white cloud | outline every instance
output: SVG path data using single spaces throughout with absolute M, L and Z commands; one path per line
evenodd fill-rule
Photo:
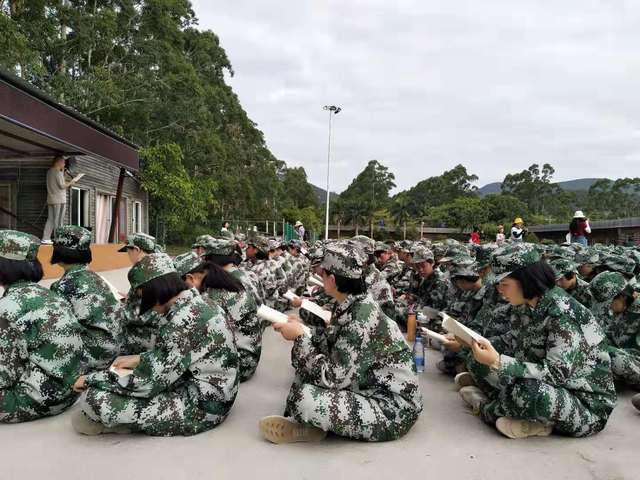
M 326 178 L 327 115 L 321 108 L 326 103 L 341 105 L 344 111 L 335 118 L 332 184 L 340 192 L 370 159 L 379 159 L 395 173 L 399 188 L 408 188 L 419 180 L 462 163 L 480 178 L 480 184 L 501 180 L 506 173 L 519 171 L 534 162 L 554 164 L 557 178 L 639 176 L 640 133 L 640 57 L 636 54 L 640 43 L 640 4 L 633 1 L 606 2 L 582 0 L 548 1 L 461 1 L 403 0 L 395 3 L 381 0 L 259 2 L 244 0 L 198 1 L 193 2 L 202 28 L 212 29 L 219 35 L 236 73 L 231 83 L 252 119 L 257 122 L 274 154 L 291 164 L 304 166 L 312 182 L 322 187 Z

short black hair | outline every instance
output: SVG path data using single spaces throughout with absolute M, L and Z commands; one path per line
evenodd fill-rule
M 13 260 L 0 257 L 0 285 L 7 287 L 18 281 L 28 281 L 37 283 L 43 278 L 43 271 L 41 263 L 37 259 L 32 261 L 22 260 Z
M 567 280 L 572 280 L 576 277 L 576 273 L 574 272 L 568 272 L 563 275 L 563 277 Z
M 140 314 L 144 314 L 153 307 L 157 305 L 163 305 L 176 296 L 188 288 L 177 272 L 172 272 L 156 278 L 147 282 L 140 287 L 141 291 L 141 299 Z
M 555 274 L 553 270 L 545 260 L 541 260 L 535 263 L 516 270 L 510 273 L 508 277 L 516 280 L 520 283 L 523 293 L 524 298 L 528 300 L 542 296 L 548 290 L 556 286 Z
M 196 269 L 196 271 L 206 271 L 207 274 L 203 281 L 202 286 L 203 291 L 210 289 L 220 289 L 235 292 L 239 292 L 244 290 L 244 287 L 241 282 L 234 277 L 220 266 L 211 262 L 207 262 Z
M 270 257 L 268 257 L 268 253 L 266 253 L 256 248 L 256 253 L 255 258 L 258 260 L 266 260 Z
M 461 275 L 457 275 L 452 277 L 453 280 L 461 280 L 473 283 L 477 282 L 480 277 L 477 275 L 473 276 Z
M 334 275 L 337 289 L 340 293 L 347 294 L 357 295 L 362 294 L 366 292 L 366 285 L 363 277 L 357 279 L 349 278 L 336 274 L 325 269 L 326 275 Z
M 58 245 L 54 245 L 53 252 L 51 260 L 51 264 L 63 263 L 68 265 L 77 264 L 89 264 L 92 260 L 92 254 L 91 250 L 82 250 L 72 249 Z

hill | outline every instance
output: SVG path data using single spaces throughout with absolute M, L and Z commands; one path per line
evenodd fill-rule
M 576 179 L 567 181 L 557 182 L 556 184 L 566 191 L 587 191 L 599 178 L 583 178 L 581 179 Z M 501 192 L 501 182 L 493 182 L 478 189 L 478 193 L 482 196 Z
M 320 205 L 324 206 L 326 202 L 326 190 L 319 187 L 313 184 L 310 184 L 312 187 L 315 193 L 317 198 Z M 332 201 L 336 199 L 336 198 L 340 195 L 334 192 L 330 192 L 330 200 Z

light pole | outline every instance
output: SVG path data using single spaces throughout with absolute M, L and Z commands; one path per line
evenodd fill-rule
M 330 197 L 330 170 L 331 148 L 331 135 L 332 119 L 332 115 L 337 115 L 341 111 L 341 107 L 338 107 L 334 105 L 330 106 L 326 105 L 322 108 L 328 112 L 329 116 L 329 126 L 328 145 L 327 168 L 326 204 L 325 229 L 325 240 L 328 240 L 329 236 L 329 219 Z

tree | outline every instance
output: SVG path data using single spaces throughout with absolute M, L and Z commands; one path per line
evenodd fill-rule
M 305 170 L 301 167 L 285 168 L 282 183 L 284 196 L 297 208 L 313 207 L 317 209 L 318 203 L 314 189 L 308 182 Z
M 397 195 L 406 194 L 409 212 L 412 217 L 417 217 L 422 216 L 425 210 L 449 203 L 460 197 L 469 197 L 475 195 L 477 188 L 471 184 L 477 180 L 478 176 L 468 173 L 465 167 L 461 165 L 457 166 L 439 176 L 431 177 L 421 181 L 413 187 L 405 192 L 402 192 Z
M 637 216 L 640 205 L 640 178 L 623 178 L 616 180 L 602 179 L 595 182 L 590 188 L 588 192 L 587 201 L 588 211 L 592 212 L 591 216 L 595 218 L 620 218 Z
M 436 207 L 432 207 L 429 211 L 427 216 L 430 221 L 437 224 L 443 223 L 450 227 L 459 228 L 461 232 L 465 229 L 480 225 L 486 221 L 487 216 L 485 207 L 480 199 L 476 197 L 459 197 L 450 203 Z
M 558 203 L 565 198 L 560 198 L 562 193 L 561 188 L 550 182 L 556 170 L 549 164 L 544 164 L 541 169 L 538 164 L 533 164 L 527 169 L 515 174 L 508 174 L 503 181 L 501 188 L 502 193 L 508 195 L 512 195 L 528 205 L 530 211 L 534 214 L 545 215 L 557 207 Z
M 523 202 L 514 196 L 501 194 L 489 194 L 481 199 L 481 204 L 486 216 L 486 221 L 495 224 L 503 224 L 510 225 L 516 217 L 529 218 L 529 213 L 528 206 Z
M 403 192 L 403 193 L 396 196 L 393 201 L 390 208 L 390 212 L 394 221 L 396 228 L 402 224 L 403 230 L 403 239 L 407 240 L 406 239 L 406 229 L 407 221 L 411 218 L 410 211 L 410 202 L 407 194 Z

